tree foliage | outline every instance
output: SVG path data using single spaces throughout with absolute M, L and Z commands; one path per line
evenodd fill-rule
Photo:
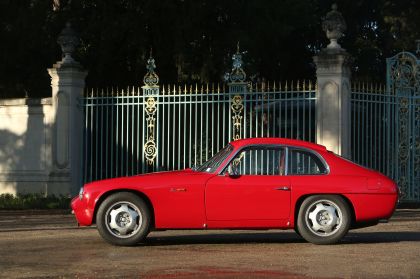
M 1 0 L 0 8 L 0 97 L 37 97 L 50 95 L 49 78 L 46 69 L 59 59 L 61 54 L 56 38 L 66 22 L 70 20 L 82 39 L 76 58 L 90 71 L 87 80 L 88 86 L 117 86 L 140 85 L 145 71 L 145 64 L 151 49 L 157 62 L 157 71 L 163 83 L 192 82 L 219 82 L 231 66 L 231 57 L 238 41 L 245 54 L 245 69 L 251 79 L 262 80 L 314 79 L 315 73 L 312 57 L 328 42 L 321 28 L 321 19 L 330 9 L 332 1 L 312 0 L 229 0 L 70 0 Z M 354 58 L 353 76 L 357 79 L 380 81 L 385 80 L 385 59 L 402 50 L 415 50 L 414 40 L 420 37 L 420 8 L 417 0 L 336 0 L 349 28 L 340 43 Z

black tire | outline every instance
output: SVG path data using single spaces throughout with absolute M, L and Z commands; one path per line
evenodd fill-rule
M 301 238 L 302 237 L 297 226 L 295 226 L 294 229 L 295 233 Z
M 309 242 L 316 244 L 332 244 L 337 242 L 346 235 L 350 227 L 351 221 L 351 213 L 348 205 L 342 197 L 334 195 L 315 195 L 309 197 L 304 200 L 299 210 L 297 222 L 297 229 L 302 237 Z
M 96 222 L 99 233 L 108 243 L 119 246 L 133 246 L 144 240 L 149 232 L 151 219 L 150 211 L 148 206 L 141 198 L 134 194 L 129 192 L 119 192 L 108 196 L 100 205 L 96 217 Z

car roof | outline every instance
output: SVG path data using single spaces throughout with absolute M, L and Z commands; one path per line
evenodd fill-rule
M 316 150 L 322 151 L 326 151 L 326 147 L 322 145 L 317 144 L 301 140 L 292 139 L 284 138 L 277 138 L 271 137 L 273 138 L 252 138 L 242 139 L 231 142 L 232 145 L 236 148 L 245 146 L 250 145 L 269 144 L 280 145 L 295 146 L 300 147 L 304 147 Z

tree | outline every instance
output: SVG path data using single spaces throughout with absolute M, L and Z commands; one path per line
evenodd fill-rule
M 238 41 L 245 54 L 245 68 L 250 78 L 271 80 L 314 79 L 316 73 L 311 57 L 327 44 L 327 39 L 321 29 L 321 19 L 330 9 L 332 1 L 256 0 L 162 0 L 158 1 L 148 0 L 27 0 L 21 1 L 5 0 L 0 2 L 0 97 L 37 97 L 50 95 L 49 80 L 46 69 L 60 58 L 60 50 L 56 42 L 57 36 L 68 20 L 81 35 L 82 41 L 77 58 L 89 71 L 87 86 L 116 86 L 141 85 L 151 47 L 158 66 L 157 71 L 163 83 L 173 83 L 218 82 L 231 65 L 231 57 Z M 339 0 L 338 6 L 347 22 L 348 29 L 340 44 L 354 57 L 353 78 L 383 82 L 385 78 L 385 59 L 399 51 L 415 49 L 414 39 L 419 38 L 420 10 L 418 0 L 355 0 L 351 1 Z

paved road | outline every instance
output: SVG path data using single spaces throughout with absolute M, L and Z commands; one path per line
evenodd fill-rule
M 388 224 L 352 231 L 339 245 L 319 246 L 307 243 L 291 231 L 177 231 L 155 232 L 150 234 L 146 244 L 135 247 L 115 247 L 104 243 L 94 228 L 77 228 L 73 216 L 66 214 L 45 215 L 40 213 L 32 214 L 0 211 L 0 278 L 100 278 L 104 277 L 133 278 L 250 278 L 420 278 L 420 209 L 407 209 L 398 211 Z

